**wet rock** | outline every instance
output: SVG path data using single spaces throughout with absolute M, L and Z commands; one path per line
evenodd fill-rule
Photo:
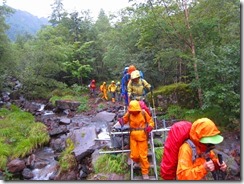
M 36 165 L 34 167 L 38 169 L 41 169 L 47 166 L 49 163 L 48 161 L 40 161 L 34 164 Z
M 75 155 L 76 159 L 76 160 L 80 160 L 86 156 L 94 151 L 95 147 L 95 139 L 96 137 L 95 126 L 91 126 L 89 127 L 84 127 L 80 129 L 77 129 L 70 133 L 69 136 L 75 144 L 75 147 L 73 151 Z
M 53 162 L 48 164 L 42 169 L 37 169 L 37 168 L 32 171 L 33 172 L 35 176 L 34 176 L 33 180 L 50 180 L 50 177 L 54 178 L 55 177 L 58 170 L 58 168 L 56 162 Z
M 125 178 L 121 175 L 115 174 L 116 173 L 111 173 L 108 178 L 108 180 L 122 180 Z
M 69 130 L 68 130 L 66 125 L 57 125 L 59 126 L 54 127 L 56 126 L 50 128 L 49 133 L 50 136 L 54 136 L 55 135 L 67 133 Z
M 107 111 L 103 111 L 98 113 L 97 113 L 95 117 L 93 117 L 91 121 L 94 122 L 100 122 L 98 121 L 107 122 L 111 122 L 113 119 L 114 121 L 114 119 L 116 115 L 115 113 L 105 112 Z
M 82 170 L 80 170 L 79 175 L 79 176 L 82 180 L 83 177 L 83 179 L 87 177 L 89 175 L 87 173 Z
M 77 180 L 77 171 L 71 170 L 73 171 L 69 171 L 65 173 L 63 173 L 55 177 L 54 180 L 62 181 L 66 181 Z
M 23 108 L 27 111 L 33 114 L 35 114 L 38 110 L 39 112 L 39 108 L 40 109 L 42 104 L 37 103 L 28 101 L 25 101 L 23 105 L 24 107 Z
M 25 163 L 24 161 L 17 158 L 18 159 L 15 159 L 11 161 L 7 164 L 7 168 L 9 172 L 14 173 L 23 171 L 23 170 L 26 166 L 25 167 Z
M 71 123 L 71 119 L 70 118 L 62 117 L 60 119 L 60 123 L 66 124 L 70 124 Z
M 65 141 L 63 139 L 59 138 L 55 139 L 52 139 L 50 143 L 50 145 L 54 151 L 60 152 L 64 150 L 65 148 Z
M 80 106 L 80 102 L 73 101 L 63 100 L 57 100 L 56 102 L 55 100 L 55 104 L 58 109 L 63 110 L 70 109 L 72 111 L 76 111 L 79 106 Z
M 34 175 L 30 169 L 26 168 L 22 171 L 23 178 L 24 177 L 26 179 L 30 179 L 34 177 Z
M 235 162 L 235 157 L 230 156 L 221 151 L 214 149 L 215 154 L 218 155 L 216 154 L 221 154 L 223 158 L 223 162 L 224 160 L 225 162 L 226 163 L 228 167 L 227 174 L 234 175 L 232 176 L 237 176 L 240 172 L 240 167 L 236 161 Z
M 26 160 L 26 166 L 30 167 L 31 168 L 35 167 L 34 166 L 34 164 L 36 160 L 36 155 L 35 154 L 31 154 Z

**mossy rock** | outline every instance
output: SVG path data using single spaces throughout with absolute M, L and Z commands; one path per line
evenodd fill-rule
M 176 83 L 174 84 L 173 84 L 165 86 L 161 86 L 153 90 L 153 98 L 155 102 L 155 106 L 160 108 L 161 110 L 166 111 L 169 106 L 172 105 L 177 105 L 183 108 L 188 108 L 190 109 L 198 107 L 197 92 L 192 90 L 189 85 L 190 84 L 180 83 Z M 152 94 L 148 93 L 147 98 L 150 103 L 152 103 L 151 100 L 152 100 L 151 95 Z

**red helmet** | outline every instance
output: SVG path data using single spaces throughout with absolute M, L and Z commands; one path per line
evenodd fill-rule
M 136 68 L 134 65 L 130 65 L 128 69 L 128 73 L 130 74 L 137 69 Z

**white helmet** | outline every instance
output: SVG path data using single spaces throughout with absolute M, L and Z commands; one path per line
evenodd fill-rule
M 140 77 L 140 73 L 139 70 L 136 70 L 132 72 L 131 75 L 131 79 L 139 78 Z

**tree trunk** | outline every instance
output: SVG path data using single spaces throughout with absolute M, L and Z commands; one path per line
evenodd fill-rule
M 192 55 L 194 64 L 193 62 L 195 77 L 195 78 L 198 83 L 198 84 L 200 84 L 199 80 L 198 70 L 196 56 L 195 51 L 195 47 L 192 35 L 190 30 L 189 19 L 189 13 L 186 0 L 183 0 L 183 4 L 185 17 L 185 22 L 186 26 L 189 31 L 190 35 L 189 34 L 190 44 L 191 53 Z M 200 85 L 198 87 L 198 92 L 199 104 L 201 108 L 203 104 L 203 99 L 202 90 L 200 86 Z

